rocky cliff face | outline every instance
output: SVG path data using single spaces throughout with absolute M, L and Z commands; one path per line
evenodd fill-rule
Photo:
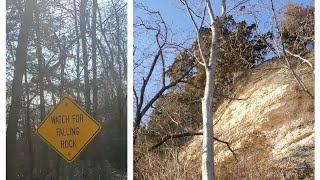
M 215 152 L 215 167 L 216 179 L 313 179 L 314 175 L 314 100 L 302 91 L 289 70 L 285 68 L 279 60 L 274 60 L 262 64 L 241 77 L 237 81 L 234 87 L 233 94 L 234 98 L 227 99 L 219 105 L 214 117 L 214 131 L 215 137 L 229 142 L 232 149 L 237 153 L 237 162 L 231 152 L 225 144 L 216 142 L 214 146 Z M 200 178 L 201 172 L 201 153 L 202 137 L 200 136 L 195 138 L 184 147 L 184 152 L 179 156 L 190 173 L 190 179 Z M 304 64 L 295 66 L 296 71 L 311 93 L 314 94 L 314 78 L 312 70 Z

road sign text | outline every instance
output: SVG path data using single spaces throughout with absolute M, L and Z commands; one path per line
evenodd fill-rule
M 101 127 L 96 121 L 79 106 L 73 101 L 69 97 L 64 97 L 58 104 L 41 123 L 37 129 L 37 133 L 54 149 L 64 158 L 69 162 L 72 162 L 76 157 L 85 147 L 93 138 L 99 131 Z

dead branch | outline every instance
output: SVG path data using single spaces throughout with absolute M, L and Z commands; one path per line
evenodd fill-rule
M 188 4 L 187 1 L 181 1 L 184 5 L 187 10 L 189 16 L 191 20 L 196 31 L 198 42 L 198 46 L 201 57 L 201 59 L 197 58 L 196 59 L 198 63 L 202 65 L 206 68 L 207 68 L 208 64 L 208 62 L 206 62 L 201 45 L 200 40 L 201 40 L 199 32 L 200 27 L 198 27 L 197 23 L 196 23 L 194 18 L 190 9 L 191 9 Z M 202 17 L 201 25 L 202 25 L 204 18 L 206 7 L 205 7 L 203 12 L 204 12 L 203 16 Z
M 279 27 L 276 14 L 275 12 L 273 0 L 270 0 L 271 4 L 272 11 L 273 15 L 273 20 L 275 21 L 275 25 L 279 35 L 281 44 L 281 49 L 283 53 L 285 58 L 284 58 L 286 62 L 288 67 L 291 71 L 293 76 L 296 80 L 301 88 L 313 99 L 314 99 L 314 97 L 309 91 L 304 84 L 300 78 L 296 73 L 292 67 L 292 66 L 288 59 L 286 50 L 285 49 L 284 43 L 283 39 L 282 34 Z
M 248 2 L 251 0 L 247 0 L 245 1 L 240 3 L 235 6 L 225 13 L 226 14 L 227 14 L 233 10 L 237 8 L 243 4 Z
M 152 151 L 157 148 L 161 146 L 163 144 L 168 140 L 171 140 L 177 138 L 193 136 L 202 135 L 204 134 L 201 132 L 188 132 L 186 133 L 178 134 L 166 135 L 166 136 L 162 138 L 162 140 L 152 146 L 148 148 L 147 149 L 148 152 Z M 228 148 L 232 153 L 237 162 L 238 161 L 237 156 L 233 149 L 231 147 L 229 143 L 229 142 L 221 140 L 215 137 L 214 136 L 214 140 L 218 141 L 218 142 L 226 144 Z
M 309 65 L 312 69 L 313 67 L 313 66 L 311 62 L 310 61 L 310 60 L 304 58 L 299 55 L 293 53 L 286 49 L 284 50 L 290 55 L 298 58 Z

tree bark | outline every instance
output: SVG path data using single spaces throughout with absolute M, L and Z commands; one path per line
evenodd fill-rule
M 206 6 L 207 6 L 211 21 L 211 44 L 209 61 L 206 63 L 204 59 L 205 66 L 206 76 L 206 80 L 204 94 L 202 101 L 203 128 L 202 163 L 202 180 L 214 180 L 214 158 L 213 139 L 214 135 L 213 128 L 213 111 L 212 106 L 214 91 L 214 84 L 217 55 L 219 37 L 218 36 L 218 28 L 214 16 L 210 0 L 206 0 Z M 225 5 L 225 1 L 223 4 Z
M 92 59 L 93 77 L 92 83 L 93 85 L 93 114 L 93 118 L 96 119 L 97 119 L 98 97 L 96 96 L 98 95 L 97 76 L 97 66 L 96 61 L 97 57 L 96 53 L 97 49 L 96 31 L 97 17 L 97 0 L 93 0 L 93 4 L 92 27 Z
M 21 19 L 21 24 L 16 52 L 16 58 L 14 66 L 14 75 L 12 85 L 12 90 L 11 103 L 9 112 L 9 116 L 7 130 L 7 135 L 6 148 L 7 146 L 6 156 L 7 162 L 6 160 L 7 170 L 6 168 L 7 179 L 13 180 L 16 179 L 16 136 L 18 124 L 18 121 L 20 117 L 20 113 L 22 100 L 22 85 L 23 75 L 26 69 L 28 39 L 29 35 L 30 29 L 32 22 L 33 9 L 32 8 L 33 4 L 33 0 L 25 0 L 25 9 Z
M 43 73 L 44 67 L 44 59 L 42 51 L 41 39 L 42 37 L 40 27 L 40 7 L 38 3 L 37 3 L 35 11 L 35 21 L 36 41 L 36 50 L 38 62 L 39 75 L 38 78 L 39 89 L 40 103 L 40 121 L 43 121 L 45 118 L 45 108 L 44 89 L 44 79 L 43 81 L 44 75 L 44 71 Z M 43 143 L 42 144 L 42 152 L 41 169 L 40 175 L 43 179 L 47 176 L 49 168 L 48 159 L 48 148 L 47 144 Z
M 73 0 L 74 9 L 75 19 L 74 18 L 75 22 L 75 31 L 77 39 L 77 47 L 76 54 L 77 52 L 76 56 L 77 60 L 76 62 L 77 62 L 76 66 L 78 67 L 76 67 L 77 77 L 77 101 L 79 104 L 80 100 L 80 41 L 78 37 L 79 37 L 78 23 L 77 16 L 77 11 L 76 0 Z
M 80 35 L 82 43 L 82 50 L 84 67 L 85 91 L 84 89 L 85 104 L 85 108 L 87 113 L 91 114 L 91 108 L 90 91 L 89 76 L 88 63 L 88 58 L 86 36 L 86 9 L 88 0 L 81 0 L 80 9 Z M 87 153 L 85 152 L 83 152 L 81 163 L 82 175 L 82 177 L 86 178 L 87 175 L 88 177 L 88 166 Z
M 214 71 L 211 69 L 206 69 L 206 82 L 204 94 L 202 101 L 202 105 L 203 127 L 203 135 L 202 156 L 202 179 L 205 180 L 213 180 L 214 177 L 213 172 L 214 165 L 213 154 L 213 118 L 212 120 L 213 115 L 212 108 L 213 86 L 213 81 L 211 77 L 212 76 Z
M 59 59 L 60 65 L 60 83 L 59 94 L 61 100 L 64 96 L 64 92 L 65 80 L 64 76 L 65 72 L 66 56 L 66 45 L 65 47 L 66 41 L 64 40 L 63 39 L 62 44 L 61 42 L 59 49 L 60 47 L 60 55 Z
M 26 137 L 25 146 L 26 155 L 25 168 L 26 180 L 31 180 L 33 179 L 32 175 L 33 165 L 33 155 L 32 151 L 31 132 L 31 127 L 30 120 L 31 122 L 30 113 L 30 102 L 29 91 L 29 87 L 27 77 L 27 72 L 25 72 L 25 82 L 26 100 L 26 108 L 25 133 L 25 139 Z
M 88 57 L 86 41 L 86 14 L 87 0 L 81 0 L 80 11 L 80 33 L 82 44 L 83 59 L 84 65 L 84 70 L 85 86 L 85 90 L 84 94 L 85 98 L 85 108 L 87 112 L 87 113 L 91 114 L 91 109 L 90 90 L 89 78 L 88 61 Z
M 197 32 L 197 38 L 198 46 L 201 57 L 196 59 L 200 64 L 204 66 L 206 74 L 206 80 L 205 84 L 204 95 L 202 99 L 202 105 L 203 127 L 203 134 L 202 157 L 202 180 L 214 180 L 214 158 L 213 139 L 214 135 L 213 128 L 213 111 L 212 106 L 214 91 L 214 85 L 215 73 L 217 57 L 218 46 L 219 42 L 217 22 L 214 15 L 210 0 L 204 0 L 206 8 L 204 7 L 201 27 L 205 17 L 205 9 L 208 8 L 208 13 L 210 17 L 211 22 L 210 26 L 211 30 L 211 35 L 210 56 L 209 58 L 205 57 L 200 42 L 201 38 L 199 33 L 199 29 L 190 10 L 190 8 L 187 1 L 180 1 L 185 5 L 186 9 Z M 226 0 L 222 0 L 222 21 L 225 17 L 226 13 Z
M 118 117 L 119 121 L 118 122 L 118 129 L 119 134 L 118 134 L 121 143 L 125 136 L 126 138 L 126 125 L 125 127 L 126 118 L 124 118 L 124 106 L 125 100 L 123 94 L 122 84 L 123 80 L 123 76 L 122 60 L 123 60 L 121 56 L 122 52 L 120 36 L 121 34 L 120 20 L 119 17 L 118 10 L 115 5 L 113 1 L 112 2 L 114 8 L 116 23 L 116 40 L 117 50 L 117 54 L 118 72 L 119 79 L 117 83 L 117 101 Z M 120 161 L 122 162 L 126 159 L 122 159 Z M 123 158 L 125 158 L 125 156 L 120 156 Z
M 97 17 L 97 6 L 98 8 L 97 0 L 93 0 L 92 9 L 92 23 L 91 27 L 92 45 L 92 67 L 93 75 L 92 84 L 93 104 L 92 111 L 92 115 L 95 120 L 97 120 L 98 116 L 97 118 L 98 112 L 97 113 L 98 105 L 98 95 L 97 76 L 97 37 L 96 33 Z M 93 179 L 98 179 L 99 171 L 97 168 L 94 168 L 92 176 L 95 178 Z M 101 162 L 102 161 L 97 161 L 95 166 L 99 166 Z M 90 147 L 94 148 L 98 148 L 97 145 L 97 143 Z M 99 156 L 99 154 L 96 154 L 95 157 Z M 98 139 L 94 142 L 98 142 L 99 139 Z

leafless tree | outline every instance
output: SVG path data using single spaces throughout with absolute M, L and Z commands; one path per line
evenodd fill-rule
M 168 35 L 169 31 L 166 23 L 163 19 L 159 11 L 152 11 L 148 9 L 144 6 L 140 4 L 136 4 L 136 8 L 140 8 L 157 19 L 155 25 L 149 24 L 139 17 L 136 23 L 135 21 L 134 28 L 143 28 L 144 30 L 153 32 L 155 40 L 156 52 L 145 59 L 142 60 L 147 62 L 150 58 L 150 66 L 145 74 L 138 78 L 142 80 L 141 85 L 138 89 L 137 84 L 139 83 L 135 83 L 133 91 L 134 91 L 135 103 L 134 133 L 133 140 L 135 144 L 137 138 L 138 132 L 140 128 L 142 119 L 150 109 L 155 102 L 168 90 L 184 80 L 183 79 L 190 73 L 190 71 L 196 66 L 192 66 L 179 77 L 175 81 L 167 82 L 166 78 L 166 74 L 167 68 L 166 61 L 164 56 L 165 50 L 170 48 L 168 47 L 173 45 L 168 39 Z M 147 94 L 146 90 L 152 83 L 152 77 L 157 76 L 155 72 L 157 68 L 161 69 L 160 72 L 160 85 L 156 87 L 157 89 L 155 93 L 151 95 L 151 99 L 146 99 Z M 139 66 L 137 58 L 136 57 L 134 70 Z
M 27 62 L 27 52 L 28 40 L 31 26 L 33 18 L 33 12 L 34 0 L 27 0 L 25 3 L 24 9 L 21 13 L 21 26 L 18 39 L 18 44 L 16 50 L 14 68 L 14 75 L 13 77 L 11 102 L 9 114 L 7 133 L 7 139 L 6 143 L 7 151 L 7 170 L 6 168 L 7 179 L 15 179 L 16 175 L 16 142 L 16 138 L 18 125 L 18 121 L 20 113 L 22 100 L 22 85 L 23 75 L 26 70 Z M 19 8 L 23 9 L 22 7 Z
M 217 59 L 217 54 L 219 43 L 219 37 L 218 20 L 222 21 L 225 17 L 226 11 L 226 0 L 222 0 L 222 15 L 220 18 L 216 18 L 214 14 L 210 0 L 204 0 L 205 5 L 202 12 L 201 23 L 199 26 L 197 23 L 189 5 L 188 4 L 187 0 L 181 0 L 185 7 L 188 13 L 196 31 L 197 35 L 198 48 L 200 52 L 200 57 L 197 58 L 198 63 L 204 66 L 205 70 L 206 78 L 204 94 L 202 101 L 203 130 L 202 160 L 202 180 L 214 180 L 214 165 L 213 142 L 213 111 L 212 106 L 214 90 L 214 78 Z M 210 57 L 205 57 L 203 53 L 203 49 L 201 46 L 201 39 L 199 31 L 202 26 L 205 19 L 206 13 L 207 9 L 210 18 L 211 40 L 210 53 Z
M 127 40 L 126 17 L 126 1 L 118 1 L 58 0 L 60 1 L 32 0 L 21 1 L 7 0 L 7 7 L 7 73 L 7 155 L 8 159 L 7 164 L 7 179 L 80 179 L 85 177 L 91 179 L 101 179 L 112 178 L 125 175 L 126 167 L 126 143 L 126 67 L 126 44 Z M 35 133 L 39 123 L 44 120 L 46 116 L 65 95 L 77 101 L 80 106 L 86 107 L 86 111 L 95 115 L 95 120 L 99 121 L 103 128 L 77 160 L 70 164 L 65 162 L 60 155 L 55 152 Z M 95 6 L 96 12 L 91 8 Z

